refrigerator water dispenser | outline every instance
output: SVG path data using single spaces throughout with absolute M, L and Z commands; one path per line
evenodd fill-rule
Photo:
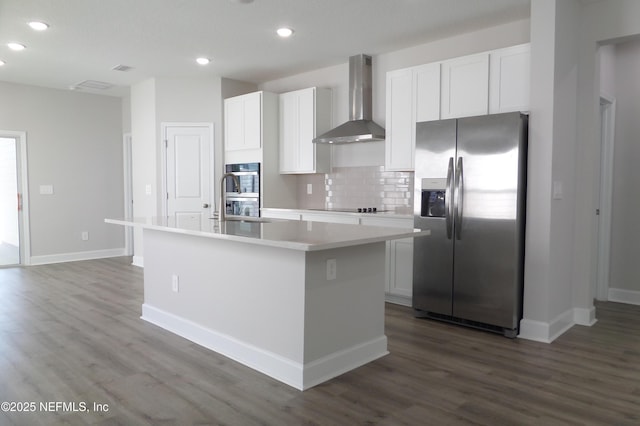
M 421 217 L 445 217 L 446 211 L 446 179 L 432 178 L 422 178 L 421 205 Z

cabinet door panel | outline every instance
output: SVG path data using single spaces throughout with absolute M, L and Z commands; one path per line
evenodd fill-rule
M 315 134 L 315 98 L 313 90 L 306 90 L 300 92 L 298 96 L 298 120 L 297 124 L 298 128 L 297 140 L 298 150 L 298 170 L 310 172 L 314 171 L 315 167 L 315 153 L 314 146 L 312 142 Z
M 490 113 L 498 113 L 516 111 L 529 111 L 530 83 L 530 44 L 524 44 L 491 52 L 490 75 Z
M 242 149 L 244 144 L 244 136 L 243 109 L 242 100 L 238 98 L 225 100 L 225 150 L 233 150 Z
M 244 148 L 249 149 L 261 148 L 262 121 L 261 123 L 261 94 L 259 93 L 254 93 L 248 96 L 244 100 L 243 108 L 244 118 Z
M 443 62 L 442 67 L 442 86 L 441 115 L 443 119 L 480 115 L 486 115 L 488 111 L 489 81 L 489 53 L 469 56 Z
M 280 145 L 280 172 L 290 172 L 296 170 L 298 153 L 298 149 L 296 141 L 296 136 L 298 132 L 297 126 L 298 120 L 298 101 L 296 93 L 286 93 L 280 95 L 280 136 L 281 140 Z
M 386 102 L 386 133 L 385 154 L 385 165 L 387 170 L 410 170 L 413 166 L 413 147 L 415 140 L 414 125 L 412 83 L 412 73 L 411 69 L 387 73 Z
M 392 275 L 390 278 L 390 284 L 389 293 L 411 298 L 413 293 L 413 238 L 404 239 L 391 241 L 391 263 L 393 264 Z
M 415 99 L 414 103 L 415 107 L 415 122 L 439 120 L 440 116 L 440 88 L 441 84 L 440 71 L 440 63 L 433 63 L 414 68 L 414 93 Z

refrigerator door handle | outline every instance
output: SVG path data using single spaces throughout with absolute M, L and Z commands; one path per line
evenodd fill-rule
M 454 157 L 449 157 L 445 194 L 445 222 L 447 238 L 452 240 L 453 229 L 453 225 L 454 205 L 453 201 L 454 187 L 453 177 L 454 173 Z
M 462 239 L 461 238 L 463 207 L 464 176 L 463 173 L 463 157 L 458 157 L 458 158 L 455 176 L 455 194 L 456 192 L 455 201 L 455 217 L 454 222 L 456 238 L 458 240 Z

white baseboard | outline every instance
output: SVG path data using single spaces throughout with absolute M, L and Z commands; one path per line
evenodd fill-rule
M 142 319 L 232 359 L 297 389 L 304 390 L 388 354 L 386 335 L 378 338 L 313 361 L 305 365 L 271 352 L 238 340 L 233 337 L 210 329 L 147 304 L 142 304 Z
M 574 324 L 574 316 L 573 309 L 570 309 L 559 315 L 553 320 L 549 322 L 545 322 L 527 319 L 520 320 L 520 331 L 518 338 L 546 343 L 550 343 L 573 326 Z
M 305 390 L 366 364 L 388 354 L 386 336 L 383 336 L 369 341 L 329 355 L 304 365 L 303 370 L 303 386 L 302 390 Z
M 573 308 L 566 311 L 558 316 L 553 320 L 549 322 L 545 322 L 527 319 L 521 320 L 519 338 L 541 342 L 548 343 L 552 342 L 575 325 L 590 326 L 594 325 L 597 321 L 595 314 L 595 307 L 587 308 Z
M 31 256 L 27 265 L 40 265 L 58 263 L 107 258 L 125 256 L 125 248 L 120 248 L 118 249 L 111 249 L 70 253 L 66 253 L 51 255 Z
M 391 303 L 409 307 L 412 307 L 412 298 L 410 297 L 385 293 L 385 301 Z
M 609 288 L 608 295 L 608 300 L 614 302 L 630 304 L 636 305 L 640 305 L 640 291 L 627 290 L 623 289 L 615 288 Z
M 595 306 L 591 306 L 590 308 L 573 308 L 574 314 L 574 321 L 576 325 L 589 326 L 593 325 L 597 322 L 596 315 L 595 317 L 596 311 Z
M 135 256 L 134 254 L 132 261 L 132 265 L 144 268 L 144 260 L 143 256 Z

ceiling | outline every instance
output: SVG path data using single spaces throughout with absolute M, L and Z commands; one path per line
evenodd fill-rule
M 105 90 L 79 89 L 88 92 L 117 96 L 125 95 L 130 85 L 152 77 L 203 78 L 214 75 L 258 83 L 345 62 L 349 56 L 361 53 L 375 55 L 490 26 L 529 17 L 530 0 L 197 0 L 0 0 L 0 59 L 6 63 L 0 67 L 0 81 L 19 83 L 67 90 L 87 79 L 114 84 L 113 88 Z M 35 19 L 50 24 L 49 30 L 37 33 L 26 25 Z M 274 32 L 280 25 L 295 29 L 294 36 L 281 40 Z M 5 45 L 10 42 L 20 42 L 28 48 L 19 52 L 12 51 Z M 211 58 L 212 62 L 204 67 L 195 63 L 195 59 L 201 56 Z M 133 67 L 126 72 L 112 70 L 117 64 Z

